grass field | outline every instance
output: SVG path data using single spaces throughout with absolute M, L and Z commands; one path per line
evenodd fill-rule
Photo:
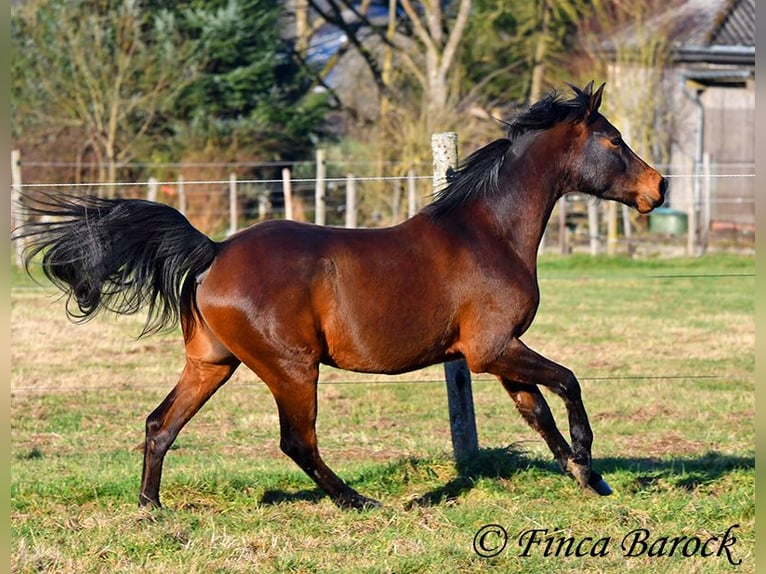
M 541 439 L 525 425 L 497 381 L 476 375 L 473 385 L 481 452 L 459 473 L 453 463 L 441 366 L 397 377 L 366 376 L 324 369 L 319 388 L 319 441 L 325 461 L 357 490 L 382 501 L 385 508 L 362 512 L 338 510 L 279 450 L 277 409 L 265 386 L 243 367 L 182 432 L 166 460 L 162 494 L 165 510 L 139 511 L 137 503 L 144 419 L 174 385 L 184 357 L 179 334 L 136 339 L 143 319 L 102 316 L 84 326 L 70 325 L 54 292 L 15 273 L 12 278 L 11 526 L 13 571 L 81 573 L 382 572 L 745 572 L 754 572 L 754 259 L 732 256 L 663 260 L 594 259 L 578 257 L 543 259 L 540 267 L 542 302 L 536 322 L 524 339 L 530 346 L 573 369 L 580 378 L 594 433 L 594 463 L 616 492 L 606 499 L 586 494 L 558 470 Z M 482 525 L 497 524 L 507 532 L 507 546 L 495 557 L 478 556 L 500 549 L 503 533 L 494 527 L 475 538 Z M 561 402 L 546 392 L 562 432 L 568 427 Z

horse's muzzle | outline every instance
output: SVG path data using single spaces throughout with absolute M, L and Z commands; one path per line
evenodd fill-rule
M 666 178 L 659 176 L 659 182 L 651 186 L 647 191 L 638 193 L 636 197 L 634 206 L 640 213 L 645 214 L 649 213 L 654 209 L 661 206 L 664 202 L 668 184 Z
M 654 207 L 660 207 L 664 203 L 668 185 L 667 179 L 665 177 L 661 177 L 659 185 L 659 192 L 660 196 L 659 200 Z

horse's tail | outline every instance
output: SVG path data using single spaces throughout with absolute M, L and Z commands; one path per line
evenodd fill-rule
M 148 315 L 140 336 L 172 328 L 183 318 L 189 318 L 196 308 L 195 297 L 197 277 L 210 266 L 216 256 L 217 244 L 192 226 L 182 214 L 170 206 L 143 200 L 44 195 L 26 209 L 30 220 L 15 231 L 14 238 L 24 240 L 24 262 L 28 273 L 32 259 L 42 252 L 41 263 L 44 275 L 68 296 L 66 308 L 70 318 L 77 321 L 87 321 L 103 308 L 118 314 L 134 314 L 144 307 L 148 307 Z

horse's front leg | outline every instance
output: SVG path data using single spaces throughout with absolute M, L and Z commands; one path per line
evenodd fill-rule
M 582 487 L 589 488 L 601 495 L 611 494 L 611 489 L 601 476 L 591 469 L 591 450 L 593 435 L 582 400 L 579 382 L 570 370 L 542 356 L 529 348 L 520 339 L 514 339 L 503 355 L 486 370 L 498 376 L 527 422 L 539 432 L 564 470 L 570 473 Z M 571 449 L 556 427 L 553 417 L 544 398 L 537 388 L 537 383 L 551 388 L 564 402 L 567 409 L 572 443 Z
M 504 388 L 513 400 L 517 409 L 527 423 L 541 435 L 553 454 L 555 459 L 564 471 L 568 470 L 567 465 L 572 456 L 571 448 L 556 426 L 553 415 L 547 402 L 536 385 L 520 383 L 502 377 L 498 377 Z

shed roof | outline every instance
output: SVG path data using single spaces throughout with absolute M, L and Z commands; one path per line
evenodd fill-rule
M 719 13 L 714 26 L 710 31 L 706 44 L 718 46 L 724 45 L 729 46 L 737 45 L 742 46 L 755 46 L 755 0 L 729 0 L 726 7 Z
M 641 24 L 641 31 L 633 24 L 601 44 L 607 52 L 614 52 L 617 46 L 637 46 L 647 34 L 662 34 L 667 40 L 676 62 L 686 62 L 754 66 L 755 54 L 755 0 L 680 0 L 668 3 L 667 9 Z

